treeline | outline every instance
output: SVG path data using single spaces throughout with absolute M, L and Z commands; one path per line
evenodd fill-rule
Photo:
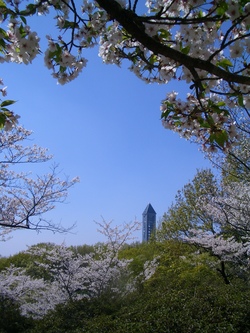
M 248 146 L 250 141 L 246 141 L 244 145 L 235 149 L 234 154 L 242 155 L 240 160 L 230 155 L 225 161 L 219 178 L 214 175 L 211 170 L 199 170 L 194 178 L 177 193 L 175 200 L 163 216 L 153 237 L 148 243 L 133 243 L 133 233 L 141 227 L 139 222 L 133 222 L 119 226 L 113 226 L 111 222 L 102 221 L 99 225 L 99 230 L 108 241 L 91 246 L 87 245 L 69 247 L 47 243 L 32 246 L 28 250 L 7 258 L 0 258 L 0 333 L 7 333 L 53 333 L 108 332 L 149 333 L 153 332 L 166 333 L 246 333 L 250 332 L 250 277 L 249 273 L 250 235 L 250 195 Z
M 126 276 L 114 274 L 98 293 L 91 296 L 77 297 L 65 298 L 42 316 L 38 318 L 27 315 L 22 315 L 17 295 L 16 300 L 2 296 L 0 322 L 1 332 L 53 333 L 104 332 L 201 332 L 250 332 L 250 293 L 249 282 L 237 276 L 231 277 L 230 284 L 226 284 L 220 274 L 216 269 L 216 261 L 209 253 L 203 252 L 197 253 L 197 248 L 173 239 L 161 242 L 154 241 L 144 244 L 130 244 L 119 250 L 119 261 L 127 261 Z M 36 264 L 37 259 L 34 254 L 26 253 L 21 253 L 6 259 L 1 259 L 1 272 L 11 264 L 18 265 L 28 273 L 30 277 L 39 279 L 43 276 L 51 285 L 56 281 L 51 269 L 55 269 L 56 263 L 48 269 Z M 70 288 L 71 270 L 65 266 L 57 269 L 58 274 L 66 273 L 60 285 L 62 289 L 64 280 Z M 148 274 L 149 278 L 145 278 L 145 263 L 152 262 L 152 258 L 157 258 L 157 268 L 149 267 L 155 271 Z M 85 246 L 76 249 L 84 256 L 89 253 L 89 248 Z M 41 244 L 32 249 L 44 249 L 46 244 Z M 34 295 L 29 294 L 35 303 L 34 294 L 39 290 L 33 290 Z M 50 298 L 56 298 L 60 295 L 52 294 Z M 99 277 L 95 276 L 94 281 L 98 281 Z M 46 263 L 46 257 L 40 261 Z M 51 304 L 44 304 L 47 309 Z M 47 302 L 51 302 L 47 294 Z M 67 252 L 73 250 L 64 248 Z M 82 283 L 87 280 L 82 277 Z M 32 299 L 26 298 L 27 303 Z M 49 243 L 48 247 L 55 247 Z M 81 295 L 78 289 L 77 295 Z M 74 283 L 78 283 L 75 278 Z

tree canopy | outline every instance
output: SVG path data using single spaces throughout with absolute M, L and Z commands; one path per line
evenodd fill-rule
M 232 166 L 234 174 L 220 179 L 216 179 L 211 170 L 204 170 L 198 171 L 193 180 L 187 184 L 180 190 L 176 196 L 175 201 L 163 216 L 161 227 L 158 233 L 159 239 L 174 239 L 186 243 L 195 245 L 199 250 L 207 252 L 215 258 L 219 265 L 216 266 L 226 283 L 230 284 L 230 278 L 234 275 L 241 275 L 241 277 L 249 281 L 250 228 L 249 224 L 250 218 L 249 174 L 242 179 L 244 174 L 235 164 L 235 159 Z M 237 169 L 240 174 L 241 178 L 235 177 Z
M 105 63 L 120 65 L 123 60 L 129 60 L 129 69 L 147 83 L 166 83 L 172 80 L 185 81 L 189 86 L 186 101 L 178 99 L 178 92 L 169 92 L 161 104 L 162 121 L 164 126 L 179 133 L 186 138 L 199 142 L 205 150 L 214 151 L 218 149 L 228 151 L 236 144 L 240 134 L 249 135 L 250 79 L 249 75 L 250 23 L 250 3 L 245 0 L 217 0 L 213 1 L 197 0 L 186 1 L 182 0 L 147 0 L 144 6 L 142 1 L 120 0 L 85 0 L 80 4 L 72 0 L 61 0 L 28 2 L 2 0 L 0 6 L 2 22 L 1 35 L 1 62 L 30 63 L 41 52 L 39 44 L 40 37 L 29 25 L 30 16 L 48 15 L 51 20 L 50 12 L 55 12 L 55 22 L 59 32 L 58 36 L 47 36 L 48 46 L 44 53 L 45 64 L 59 83 L 64 84 L 74 80 L 86 65 L 88 60 L 84 58 L 84 50 L 99 44 L 99 55 Z M 1 103 L 1 125 L 12 123 L 17 118 L 8 108 L 13 101 L 6 100 Z M 6 89 L 2 88 L 2 94 L 6 96 Z

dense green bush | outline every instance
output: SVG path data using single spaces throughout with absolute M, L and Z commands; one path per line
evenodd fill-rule
M 13 302 L 12 300 L 4 298 L 3 296 L 0 296 L 0 333 L 21 333 L 25 332 L 33 327 L 33 325 L 34 321 L 31 319 L 23 317 L 20 313 L 18 305 Z

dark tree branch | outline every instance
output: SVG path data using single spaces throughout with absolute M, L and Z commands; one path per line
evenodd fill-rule
M 102 7 L 110 16 L 110 20 L 117 20 L 127 31 L 131 36 L 135 38 L 143 45 L 154 53 L 156 54 L 160 54 L 177 62 L 181 65 L 183 65 L 190 70 L 194 68 L 204 70 L 209 73 L 214 75 L 228 82 L 240 83 L 243 84 L 250 85 L 250 77 L 234 74 L 220 68 L 208 61 L 203 60 L 198 58 L 194 58 L 187 55 L 166 45 L 164 45 L 159 42 L 145 33 L 145 31 L 142 27 L 142 23 L 139 18 L 135 13 L 130 10 L 125 9 L 118 3 L 114 0 L 96 0 L 100 7 Z
M 223 279 L 225 283 L 226 284 L 230 284 L 230 282 L 225 271 L 225 265 L 224 261 L 222 261 L 220 262 L 221 268 L 218 268 L 217 271 L 221 274 Z

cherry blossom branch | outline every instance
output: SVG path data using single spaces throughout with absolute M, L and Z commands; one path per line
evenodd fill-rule
M 45 162 L 52 158 L 45 153 L 48 151 L 37 146 L 24 146 L 21 144 L 23 140 L 27 140 L 32 133 L 19 126 L 17 126 L 10 131 L 3 131 L 0 141 L 0 177 L 1 181 L 0 194 L 0 226 L 11 229 L 29 229 L 38 231 L 45 230 L 50 230 L 54 232 L 67 232 L 72 230 L 73 226 L 66 228 L 48 220 L 43 215 L 55 208 L 55 204 L 59 203 L 63 203 L 66 199 L 70 188 L 80 180 L 78 178 L 61 180 L 59 177 L 58 167 L 55 163 L 51 168 L 51 172 L 45 175 L 35 177 L 30 173 L 19 173 L 9 170 L 9 165 L 18 164 Z
M 128 33 L 139 41 L 143 45 L 156 54 L 160 54 L 173 60 L 185 66 L 189 69 L 194 68 L 205 70 L 207 72 L 215 75 L 218 77 L 223 79 L 228 82 L 232 82 L 250 85 L 250 77 L 242 75 L 236 75 L 220 68 L 208 61 L 203 60 L 198 58 L 194 58 L 184 54 L 179 51 L 158 42 L 158 41 L 146 34 L 139 23 L 138 16 L 134 13 L 123 8 L 119 3 L 114 0 L 95 0 L 103 9 L 105 9 L 110 16 L 110 18 L 116 20 L 126 29 Z

